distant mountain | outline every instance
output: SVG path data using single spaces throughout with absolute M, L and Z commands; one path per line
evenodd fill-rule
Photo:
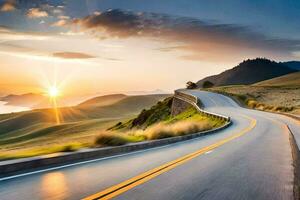
M 160 89 L 155 89 L 157 90 L 147 91 L 129 91 L 121 92 L 127 95 L 144 95 L 159 94 L 166 94 L 171 93 Z
M 110 94 L 112 95 L 107 95 L 95 97 L 91 99 L 85 101 L 79 104 L 78 106 L 82 107 L 87 106 L 97 106 L 97 107 L 101 106 L 105 106 L 113 104 L 127 97 L 126 95 L 122 94 Z
M 28 93 L 24 94 L 18 95 L 13 94 L 2 97 L 0 97 L 0 101 L 8 102 L 7 103 L 7 105 L 20 106 L 24 107 L 28 107 L 32 108 L 35 107 L 40 104 L 46 100 L 46 97 L 40 94 Z
M 281 63 L 289 67 L 290 68 L 295 69 L 299 71 L 300 71 L 300 61 L 290 61 L 286 62 L 283 62 Z
M 282 76 L 267 80 L 253 84 L 256 86 L 270 86 L 283 87 L 281 86 L 290 87 L 300 87 L 300 72 L 294 72 L 296 73 L 292 73 Z
M 273 61 L 263 58 L 257 58 L 251 60 L 249 59 L 244 61 L 235 67 L 231 69 L 225 71 L 217 75 L 207 77 L 197 82 L 198 87 L 202 87 L 203 83 L 206 81 L 210 81 L 216 86 L 232 85 L 249 84 L 253 84 L 257 82 L 281 76 L 287 74 L 292 73 L 298 71 L 288 67 L 284 64 Z

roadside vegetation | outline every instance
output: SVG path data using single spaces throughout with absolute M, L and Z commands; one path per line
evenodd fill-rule
M 17 148 L 16 150 L 4 151 L 6 152 L 2 151 L 0 153 L 0 160 L 16 159 L 29 157 L 45 155 L 46 158 L 48 153 L 49 154 L 64 152 L 73 152 L 85 147 L 87 147 L 90 145 L 86 144 L 77 142 L 73 142 L 73 143 L 62 144 L 58 144 L 47 146 L 38 146 L 31 148 L 19 150 Z
M 171 114 L 172 97 L 171 97 L 159 102 L 148 110 L 143 110 L 136 118 L 129 120 L 125 122 L 119 122 L 114 126 L 110 128 L 105 132 L 99 134 L 95 141 L 95 146 L 111 146 L 122 145 L 127 143 L 144 141 L 149 140 L 153 140 L 186 135 L 209 130 L 220 126 L 224 124 L 224 122 L 218 119 L 213 119 L 208 117 L 201 114 L 194 108 L 190 107 L 183 112 L 173 117 Z

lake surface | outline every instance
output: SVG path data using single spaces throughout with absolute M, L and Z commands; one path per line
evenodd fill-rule
M 18 112 L 31 110 L 30 108 L 26 107 L 17 106 L 5 105 L 7 102 L 0 101 L 0 114 L 10 113 L 14 112 Z

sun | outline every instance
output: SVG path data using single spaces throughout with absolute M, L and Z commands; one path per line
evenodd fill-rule
M 57 87 L 53 86 L 51 86 L 48 90 L 48 95 L 53 98 L 57 98 L 55 97 L 59 96 L 60 91 L 59 90 Z

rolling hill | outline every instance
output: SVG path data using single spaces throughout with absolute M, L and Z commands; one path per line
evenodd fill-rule
M 271 79 L 265 81 L 259 82 L 253 85 L 260 86 L 268 86 L 285 87 L 300 87 L 300 72 L 296 72 L 294 73 L 293 73 L 278 77 Z
M 100 130 L 104 130 L 119 121 L 131 118 L 138 114 L 142 109 L 150 107 L 170 95 L 160 95 L 153 95 L 131 96 L 120 95 L 108 96 L 94 98 L 85 102 L 79 106 L 59 108 L 63 123 L 56 125 L 54 114 L 52 109 L 38 109 L 24 112 L 0 115 L 0 154 L 7 151 L 22 149 L 31 148 L 56 144 L 65 144 L 69 142 L 79 142 L 81 143 L 93 140 Z M 108 104 L 108 99 L 113 101 Z
M 0 101 L 8 102 L 7 103 L 7 105 L 19 106 L 28 107 L 32 108 L 35 107 L 43 102 L 48 101 L 48 100 L 45 96 L 38 94 L 31 93 L 28 93 L 19 95 L 12 94 L 2 97 L 0 97 Z
M 103 106 L 110 105 L 119 101 L 127 97 L 126 95 L 122 94 L 112 94 L 110 95 L 106 95 L 93 98 L 83 102 L 78 105 L 79 107 L 94 106 Z
M 289 67 L 290 68 L 295 69 L 299 71 L 300 71 L 300 61 L 290 61 L 286 62 L 283 62 L 281 63 Z
M 273 61 L 263 58 L 255 58 L 257 59 L 248 60 L 244 61 L 235 67 L 231 69 L 225 71 L 217 75 L 207 77 L 197 82 L 198 87 L 202 87 L 203 83 L 206 81 L 212 82 L 215 86 L 236 85 L 244 85 L 251 84 L 273 78 L 292 73 L 297 71 L 296 69 L 292 69 L 288 67 L 284 64 Z
M 256 109 L 261 110 L 275 112 L 281 112 L 288 113 L 296 115 L 300 115 L 300 72 L 293 73 L 270 79 L 253 84 L 249 85 L 236 85 L 220 86 L 216 87 L 208 88 L 209 91 L 217 92 L 231 96 L 246 106 Z

